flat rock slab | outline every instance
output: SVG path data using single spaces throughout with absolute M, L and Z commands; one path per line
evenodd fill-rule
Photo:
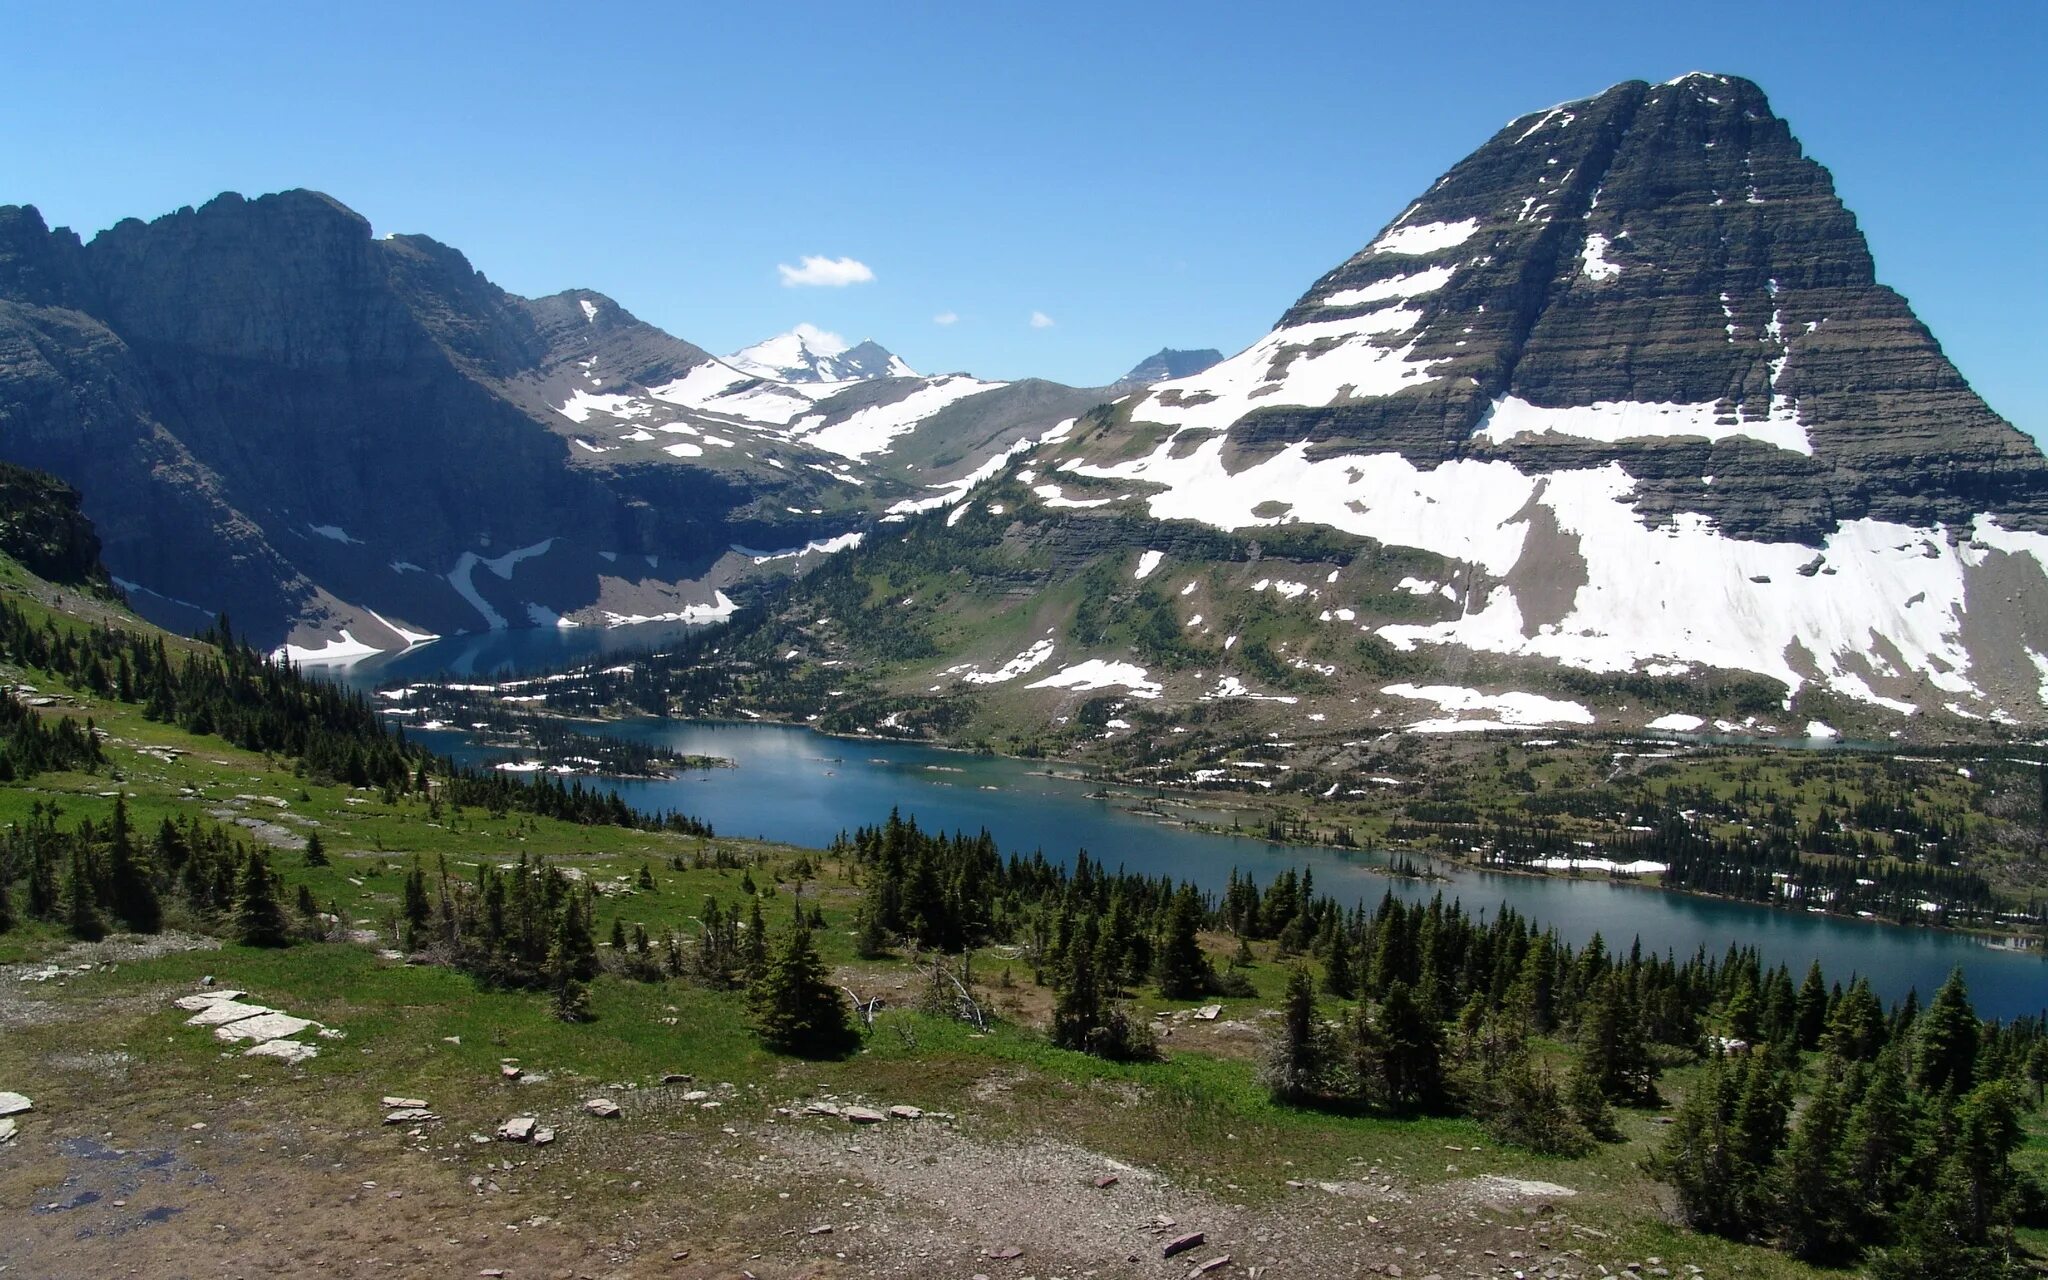
M 423 1107 L 406 1107 L 392 1110 L 385 1115 L 382 1123 L 386 1125 L 435 1122 L 441 1119 L 438 1115 Z
M 263 1014 L 276 1012 L 268 1007 L 230 999 L 210 1002 L 185 1021 L 191 1026 L 219 1026 Z
M 267 1041 L 290 1037 L 316 1025 L 312 1020 L 297 1017 L 278 1011 L 270 1011 L 215 1027 L 214 1032 L 216 1038 L 226 1041 L 250 1040 Z
M 16 1121 L 10 1118 L 0 1118 L 0 1145 L 11 1141 L 16 1136 L 17 1128 Z
M 542 1126 L 535 1128 L 531 1136 L 531 1144 L 537 1146 L 546 1146 L 555 1140 L 556 1134 L 554 1128 Z
M 615 1119 L 620 1113 L 620 1106 L 608 1098 L 594 1098 L 586 1101 L 583 1105 L 584 1112 L 601 1119 Z
M 237 1000 L 248 993 L 239 990 L 223 989 L 192 994 L 181 997 L 173 1002 L 175 1007 L 190 1012 L 197 1011 L 210 1005 L 229 1000 Z
M 508 1141 L 519 1142 L 527 1142 L 533 1137 L 538 1124 L 537 1117 L 516 1117 L 502 1124 L 498 1131 L 498 1136 Z
M 842 1115 L 849 1121 L 855 1124 L 876 1124 L 885 1122 L 887 1118 L 882 1112 L 869 1107 L 857 1106 L 850 1106 L 843 1109 Z
M 1162 1247 L 1162 1258 L 1170 1258 L 1204 1244 L 1205 1236 L 1203 1232 L 1198 1231 L 1185 1234 L 1168 1241 Z
M 1195 1280 L 1229 1265 L 1233 1259 L 1227 1254 L 1201 1262 L 1188 1273 L 1188 1280 Z
M 0 1118 L 34 1110 L 32 1100 L 24 1095 L 12 1092 L 0 1091 Z
M 889 1108 L 889 1115 L 894 1118 L 905 1120 L 915 1120 L 923 1117 L 924 1111 L 919 1107 L 908 1105 L 897 1105 Z
M 1219 1004 L 1210 1004 L 1199 1008 L 1193 1013 L 1196 1019 L 1206 1021 L 1214 1021 L 1222 1014 L 1223 1006 Z
M 413 1098 L 391 1095 L 386 1095 L 381 1098 L 381 1105 L 387 1108 L 424 1109 L 429 1105 L 426 1099 Z
M 287 1039 L 271 1039 L 247 1049 L 243 1056 L 273 1058 L 291 1064 L 297 1064 L 318 1056 L 319 1051 L 316 1046 Z

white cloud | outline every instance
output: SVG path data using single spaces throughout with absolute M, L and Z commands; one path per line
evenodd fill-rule
M 854 284 L 872 282 L 875 278 L 874 272 L 865 264 L 849 257 L 834 259 L 821 256 L 807 255 L 802 258 L 800 267 L 793 267 L 786 263 L 777 265 L 783 287 L 809 286 L 842 287 Z
M 942 326 L 950 326 L 956 323 L 959 318 L 956 312 L 949 310 L 934 315 L 932 319 L 933 323 Z
M 1030 316 L 1029 323 L 1032 328 L 1041 329 L 1053 327 L 1055 322 L 1052 318 L 1042 311 L 1033 311 Z

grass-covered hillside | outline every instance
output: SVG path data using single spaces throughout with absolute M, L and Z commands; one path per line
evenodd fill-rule
M 936 836 L 889 815 L 847 815 L 852 838 L 826 851 L 723 838 L 676 814 L 654 821 L 569 789 L 463 776 L 386 734 L 356 700 L 269 667 L 236 643 L 176 643 L 9 568 L 0 582 L 14 777 L 0 788 L 0 1091 L 31 1099 L 0 1144 L 0 1264 L 11 1274 L 971 1275 L 1388 1275 L 1817 1274 L 1793 1255 L 1960 1276 L 2042 1244 L 2038 1182 L 2043 1165 L 2040 1027 L 1979 1028 L 1953 992 L 1916 1016 L 1881 1010 L 1849 976 L 1770 973 L 1741 953 L 1694 963 L 1558 946 L 1535 921 L 1469 919 L 1450 908 L 1347 910 L 1297 876 L 1208 898 L 1167 883 L 995 858 L 989 842 Z

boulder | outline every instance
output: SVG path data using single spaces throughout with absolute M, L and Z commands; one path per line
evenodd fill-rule
M 925 1113 L 921 1108 L 909 1105 L 896 1105 L 889 1108 L 889 1115 L 895 1119 L 914 1120 L 922 1118 Z
M 1195 1010 L 1194 1016 L 1197 1020 L 1214 1021 L 1219 1017 L 1223 1009 L 1222 1004 L 1207 1004 Z
M 24 1095 L 12 1092 L 0 1091 L 0 1118 L 34 1110 L 32 1100 Z
M 504 1140 L 523 1143 L 529 1141 L 533 1136 L 538 1124 L 537 1118 L 528 1116 L 511 1118 L 499 1127 L 498 1136 Z
M 287 1039 L 271 1039 L 253 1046 L 245 1051 L 243 1056 L 273 1058 L 289 1064 L 298 1064 L 318 1056 L 319 1051 L 316 1046 Z M 217 1031 L 217 1035 L 233 1028 L 224 1028 Z
M 610 1099 L 601 1097 L 587 1100 L 583 1105 L 584 1112 L 601 1119 L 612 1119 L 618 1117 L 621 1111 L 620 1106 Z
M 523 1068 L 510 1064 L 505 1064 L 500 1067 L 501 1079 L 512 1081 L 520 1079 L 524 1073 Z

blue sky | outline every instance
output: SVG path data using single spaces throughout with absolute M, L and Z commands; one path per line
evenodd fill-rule
M 1161 345 L 1239 348 L 1258 336 L 1315 277 L 1363 244 L 1431 181 L 1513 116 L 1631 78 L 1661 80 L 1695 68 L 1745 75 L 1761 84 L 1862 220 L 1885 281 L 1903 292 L 1990 403 L 2026 430 L 2048 434 L 2048 145 L 2039 75 L 2048 62 L 2048 7 L 2034 1 L 1969 4 L 1371 4 L 677 5 L 10 5 L 0 68 L 0 202 L 30 203 L 83 233 L 234 191 L 320 188 L 363 212 L 380 231 L 424 232 L 461 249 L 498 284 L 524 294 L 590 286 L 685 339 L 725 352 L 805 320 L 853 339 L 873 335 L 921 369 L 1102 383 Z M 856 259 L 875 278 L 841 287 L 784 285 L 777 268 L 808 256 Z

